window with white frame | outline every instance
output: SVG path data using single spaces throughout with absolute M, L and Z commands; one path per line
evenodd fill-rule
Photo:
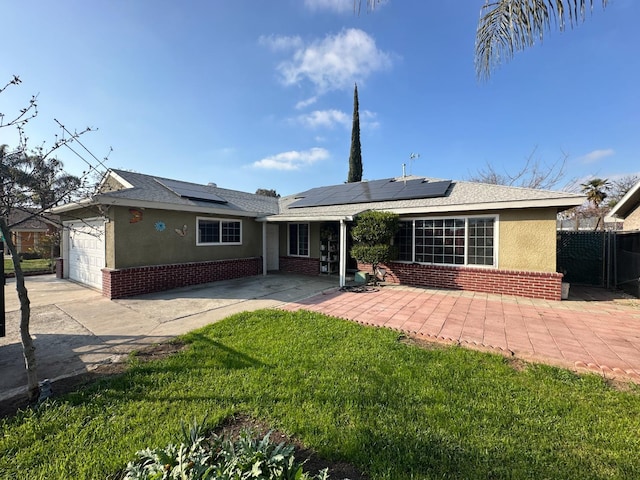
M 241 220 L 229 219 L 223 219 L 204 217 L 197 217 L 197 245 L 242 245 L 242 224 Z
M 309 256 L 309 223 L 288 223 L 288 254 L 291 256 Z
M 399 260 L 419 263 L 453 265 L 474 265 L 497 266 L 496 258 L 495 239 L 497 217 L 458 217 L 456 218 L 440 218 L 418 219 L 400 222 L 400 228 L 395 237 L 394 244 L 397 249 Z

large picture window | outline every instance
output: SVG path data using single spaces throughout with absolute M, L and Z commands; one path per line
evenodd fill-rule
M 239 220 L 197 217 L 197 245 L 242 245 L 242 222 Z
M 290 223 L 288 231 L 289 234 L 288 239 L 288 254 L 291 256 L 309 256 L 309 223 Z
M 452 265 L 473 265 L 496 266 L 495 233 L 496 217 L 471 217 L 461 218 L 418 219 L 400 222 L 400 228 L 394 239 L 394 244 L 397 248 L 399 260 L 420 263 Z

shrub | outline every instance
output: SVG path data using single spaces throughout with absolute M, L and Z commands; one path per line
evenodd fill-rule
M 399 215 L 390 212 L 378 211 L 366 211 L 356 217 L 356 223 L 351 232 L 352 237 L 355 243 L 350 252 L 351 256 L 360 262 L 371 264 L 374 283 L 376 283 L 377 264 L 385 262 L 394 258 L 396 251 L 391 245 L 391 241 L 398 229 L 399 225 Z
M 20 258 L 23 260 L 34 260 L 43 258 L 40 253 L 39 253 L 35 251 L 30 251 L 28 252 L 24 252 L 19 254 Z

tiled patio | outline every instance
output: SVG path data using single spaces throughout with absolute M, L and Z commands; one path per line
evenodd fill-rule
M 418 288 L 388 285 L 371 292 L 359 293 L 336 290 L 282 306 L 287 310 L 307 309 L 350 320 L 366 325 L 389 328 L 423 339 L 453 343 L 477 348 L 494 350 L 528 360 L 599 373 L 609 378 L 627 378 L 640 383 L 640 300 L 607 290 L 574 286 L 568 301 L 557 302 L 469 292 Z

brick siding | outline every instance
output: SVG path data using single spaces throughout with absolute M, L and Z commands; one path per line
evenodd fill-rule
M 281 256 L 279 259 L 279 268 L 281 272 L 308 275 L 318 275 L 320 272 L 320 263 L 318 258 L 299 257 Z
M 561 292 L 562 274 L 554 273 L 503 270 L 483 268 L 428 265 L 391 262 L 380 267 L 385 268 L 387 273 L 385 281 L 391 283 L 438 288 L 443 288 L 509 295 L 550 300 L 561 300 Z M 358 263 L 358 269 L 367 272 L 371 272 L 371 265 Z
M 207 262 L 201 262 L 140 267 L 120 269 L 102 269 L 102 292 L 104 296 L 113 299 L 167 290 L 180 287 L 231 279 L 258 275 L 262 273 L 262 257 L 237 259 Z

